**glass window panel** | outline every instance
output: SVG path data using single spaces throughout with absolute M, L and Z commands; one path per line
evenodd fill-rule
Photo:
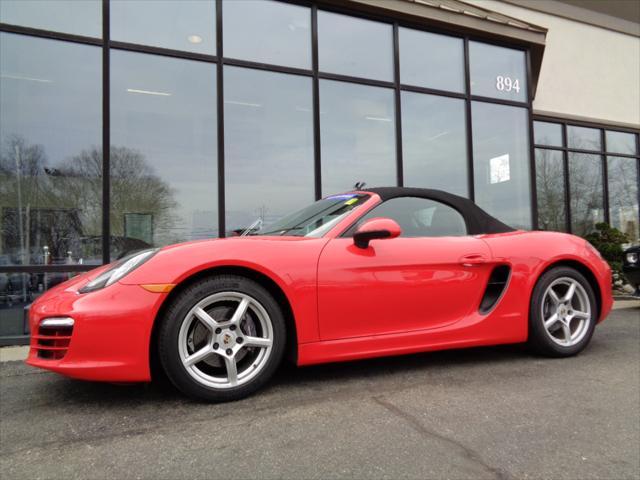
M 536 183 L 538 214 L 538 227 L 542 230 L 566 231 L 566 204 L 564 176 L 563 153 L 559 151 L 542 149 L 536 149 L 535 153 Z
M 216 136 L 216 65 L 207 63 L 114 50 L 111 57 L 111 220 L 112 248 L 119 254 L 134 249 L 218 236 Z
M 528 132 L 528 114 L 527 109 L 480 102 L 472 102 L 475 201 L 478 205 L 497 218 L 515 228 L 531 228 L 529 145 Z
M 235 67 L 224 67 L 225 87 L 224 93 L 225 131 L 225 165 L 226 225 L 228 231 L 247 228 L 260 217 L 265 223 L 270 223 L 301 205 L 312 202 L 314 197 L 313 115 L 311 78 Z
M 637 153 L 636 146 L 636 135 L 632 133 L 628 133 L 615 131 L 606 131 L 606 148 L 608 152 L 617 153 L 630 154 L 634 155 Z
M 212 55 L 216 55 L 216 23 L 215 2 L 211 0 L 111 0 L 110 4 L 111 36 L 112 40 L 201 53 Z
M 538 145 L 542 145 L 562 147 L 563 146 L 562 133 L 562 125 L 557 123 L 534 121 L 534 143 Z
M 639 173 L 637 169 L 637 160 L 633 158 L 619 157 L 608 157 L 607 163 L 608 171 L 608 181 L 610 217 L 610 222 L 612 226 L 620 230 L 628 235 L 630 241 L 636 244 L 640 242 L 639 221 L 638 192 L 638 187 L 640 180 Z
M 394 90 L 327 80 L 320 80 L 320 123 L 322 170 L 322 187 L 323 195 L 351 190 L 356 182 L 366 182 L 367 187 L 397 185 L 394 112 Z
M 583 150 L 592 150 L 601 151 L 601 131 L 598 129 L 567 125 L 567 139 L 568 147 Z
M 595 230 L 595 224 L 604 221 L 604 208 L 602 174 L 602 158 L 598 155 L 574 153 L 570 151 L 568 160 L 570 189 L 571 226 L 573 234 L 583 236 Z
M 310 69 L 311 65 L 311 18 L 310 8 L 268 0 L 244 0 L 246 1 L 224 2 L 224 53 L 225 57 Z
M 464 100 L 402 91 L 402 124 L 404 175 L 404 185 L 409 186 L 441 189 L 463 196 L 468 196 L 468 184 L 465 109 Z
M 350 228 L 346 235 L 351 236 L 355 233 L 356 229 L 367 220 L 378 217 L 390 218 L 396 221 L 402 230 L 401 237 L 428 237 L 461 236 L 467 235 L 467 227 L 463 216 L 456 209 L 442 203 L 429 199 L 413 197 L 401 197 L 388 200 L 361 217 L 357 224 Z
M 0 41 L 0 265 L 86 263 L 99 265 L 102 261 L 101 243 L 93 240 L 101 238 L 102 198 L 102 110 L 101 73 L 102 51 L 97 47 L 2 33 Z
M 318 11 L 318 17 L 319 67 L 320 71 L 374 79 L 393 81 L 393 48 L 392 25 L 324 11 Z
M 527 81 L 525 57 L 525 52 L 513 49 L 471 41 L 469 45 L 471 93 L 475 95 L 525 102 L 527 98 Z
M 401 83 L 429 88 L 459 92 L 464 92 L 464 48 L 463 39 L 405 28 L 399 28 L 400 56 L 400 73 Z
M 0 4 L 0 22 L 28 27 L 93 37 L 102 37 L 102 0 L 85 0 L 81 1 L 73 0 L 1 0 Z

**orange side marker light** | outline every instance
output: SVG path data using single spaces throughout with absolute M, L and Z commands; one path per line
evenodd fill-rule
M 175 284 L 142 284 L 141 287 L 146 290 L 153 293 L 167 293 L 171 291 L 175 286 Z

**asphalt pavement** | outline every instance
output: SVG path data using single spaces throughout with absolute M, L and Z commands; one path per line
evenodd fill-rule
M 3 480 L 28 478 L 155 479 L 273 478 L 318 479 L 347 478 L 492 479 L 640 479 L 640 308 L 616 309 L 605 323 L 599 326 L 589 347 L 580 356 L 562 360 L 534 357 L 518 346 L 470 349 L 304 368 L 282 367 L 270 387 L 247 400 L 213 406 L 187 400 L 170 388 L 153 385 L 122 386 L 74 381 L 15 362 L 0 363 L 0 475 Z

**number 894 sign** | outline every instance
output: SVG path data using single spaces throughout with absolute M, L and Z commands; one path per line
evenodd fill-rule
M 518 78 L 514 79 L 507 76 L 496 76 L 496 89 L 499 91 L 509 92 L 514 91 L 518 93 L 520 92 L 520 86 Z

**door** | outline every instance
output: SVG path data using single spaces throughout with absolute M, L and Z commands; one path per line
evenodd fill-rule
M 449 206 L 428 199 L 412 197 L 402 197 L 386 201 L 362 217 L 359 224 L 369 218 L 380 217 L 392 218 L 399 224 L 403 232 L 399 238 L 375 240 L 366 249 L 356 248 L 351 237 L 355 226 L 343 236 L 330 241 L 320 255 L 318 268 L 318 291 L 320 334 L 322 340 L 385 334 L 442 327 L 461 320 L 477 311 L 492 267 L 490 250 L 483 240 L 466 234 L 465 222 L 460 213 Z

